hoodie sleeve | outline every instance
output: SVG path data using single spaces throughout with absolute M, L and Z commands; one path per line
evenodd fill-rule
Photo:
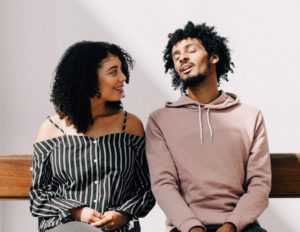
M 188 232 L 192 227 L 199 226 L 204 227 L 196 216 L 188 206 L 179 193 L 179 182 L 176 168 L 171 154 L 166 143 L 157 119 L 153 113 L 149 118 L 146 130 L 146 151 L 149 167 L 151 180 L 152 190 L 159 205 L 166 215 L 169 220 L 182 232 Z
M 268 144 L 266 130 L 262 114 L 260 112 L 257 117 L 253 141 L 248 160 L 246 168 L 246 180 L 245 178 L 246 193 L 241 197 L 236 206 L 233 212 L 231 213 L 226 221 L 233 223 L 236 227 L 238 232 L 242 231 L 247 225 L 254 222 L 264 210 L 268 205 L 268 197 L 270 192 L 271 186 L 271 170 L 269 149 Z

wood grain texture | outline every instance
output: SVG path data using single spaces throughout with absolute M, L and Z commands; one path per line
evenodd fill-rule
M 28 154 L 20 155 L 0 154 L 0 199 L 17 199 L 28 198 L 29 194 L 29 190 L 31 183 L 32 174 L 30 169 L 32 165 L 32 155 Z
M 0 199 L 20 199 L 29 197 L 29 190 L 31 183 L 31 178 L 32 174 L 30 170 L 32 163 L 32 154 L 18 154 L 14 155 L 8 154 L 0 154 Z M 270 197 L 275 198 L 289 198 L 300 197 L 300 154 L 292 153 L 271 153 L 272 177 L 272 188 Z
M 292 153 L 280 153 L 276 154 L 271 154 L 272 178 L 272 188 L 271 192 L 270 197 L 284 197 L 288 198 L 293 197 L 300 197 L 300 154 Z

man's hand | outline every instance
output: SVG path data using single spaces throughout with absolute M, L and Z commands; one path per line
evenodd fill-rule
M 119 212 L 115 211 L 108 211 L 103 214 L 103 218 L 99 221 L 97 221 L 93 223 L 91 223 L 92 226 L 99 227 L 109 231 L 115 230 L 120 228 L 128 222 L 128 217 L 126 213 Z
M 205 232 L 205 229 L 204 228 L 199 226 L 200 227 L 193 227 L 192 230 L 191 228 L 189 232 Z
M 78 208 L 74 208 L 70 210 L 70 212 L 74 218 L 75 218 L 80 221 L 87 222 L 85 223 L 91 224 L 100 221 L 103 217 L 103 215 L 95 210 L 88 207 L 80 207 Z
M 236 230 L 235 226 L 231 223 L 226 223 L 222 225 L 216 232 L 236 232 Z

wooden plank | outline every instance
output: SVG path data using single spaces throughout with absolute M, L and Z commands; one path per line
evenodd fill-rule
M 26 154 L 22 155 L 18 155 L 0 154 L 0 199 L 20 199 L 29 197 L 29 190 L 31 183 L 32 174 L 30 169 L 32 165 L 32 155 Z
M 30 169 L 32 165 L 32 155 L 28 154 L 18 155 L 0 154 L 0 199 L 20 199 L 29 197 L 28 193 L 31 183 L 31 173 Z M 292 153 L 274 153 L 271 154 L 272 176 L 272 188 L 270 197 L 275 198 L 289 198 L 300 197 L 300 154 Z
M 287 198 L 300 197 L 300 154 L 292 153 L 287 154 L 280 153 L 276 154 L 271 154 L 272 178 L 272 188 L 270 196 L 274 198 L 276 197 Z

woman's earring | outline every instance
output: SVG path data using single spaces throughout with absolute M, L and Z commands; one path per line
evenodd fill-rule
M 96 94 L 97 99 L 98 98 L 101 98 L 101 93 L 99 89 Z

